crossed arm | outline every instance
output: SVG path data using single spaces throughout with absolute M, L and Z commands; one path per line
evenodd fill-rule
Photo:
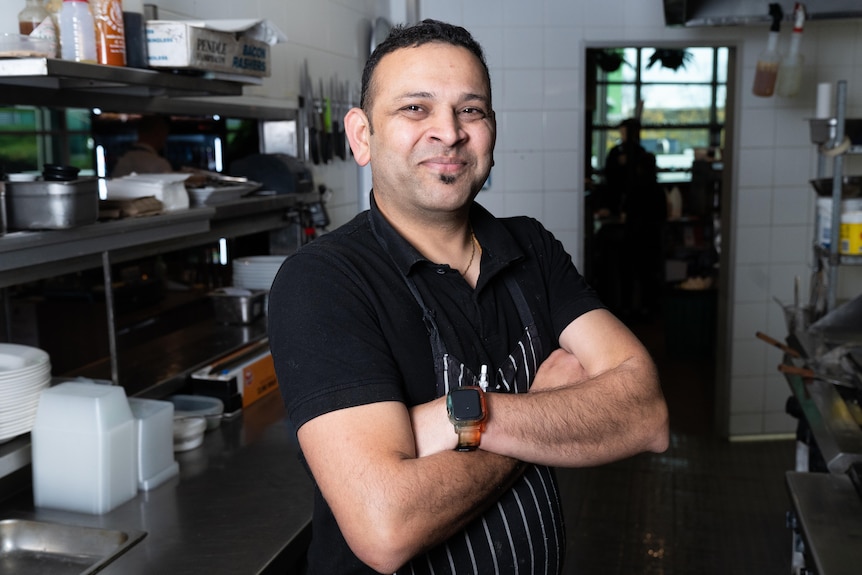
M 645 451 L 664 451 L 668 441 L 667 412 L 653 364 L 640 342 L 609 312 L 597 309 L 576 319 L 560 336 L 561 348 L 543 363 L 528 394 L 487 394 L 490 416 L 479 451 L 465 453 L 452 451 L 458 439 L 446 415 L 444 397 L 408 410 L 402 403 L 384 402 L 338 410 L 315 418 L 299 428 L 298 437 L 307 461 L 351 549 L 363 561 L 380 572 L 392 572 L 414 556 L 449 538 L 495 501 L 520 474 L 522 462 L 572 467 L 595 465 Z

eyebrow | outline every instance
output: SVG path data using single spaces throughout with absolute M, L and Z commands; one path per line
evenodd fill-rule
M 396 100 L 407 100 L 416 98 L 425 99 L 435 99 L 435 94 L 431 92 L 420 91 L 418 92 L 412 92 L 403 94 L 397 97 Z M 461 96 L 460 101 L 465 102 L 477 100 L 483 102 L 487 105 L 490 101 L 489 97 L 481 94 L 467 93 Z

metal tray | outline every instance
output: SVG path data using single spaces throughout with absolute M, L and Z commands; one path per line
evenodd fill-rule
M 37 573 L 41 575 L 88 575 L 96 573 L 143 538 L 145 532 L 114 530 L 23 519 L 8 519 L 0 521 L 0 573 Z

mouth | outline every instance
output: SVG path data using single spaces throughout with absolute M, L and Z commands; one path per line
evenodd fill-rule
M 464 159 L 453 157 L 434 157 L 422 161 L 421 164 L 426 167 L 443 176 L 455 176 L 464 170 L 468 163 Z

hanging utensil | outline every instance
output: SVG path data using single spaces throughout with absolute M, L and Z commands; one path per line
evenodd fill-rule
M 778 371 L 785 374 L 796 375 L 808 379 L 815 379 L 843 387 L 856 389 L 856 385 L 846 378 L 824 374 L 809 368 L 789 365 L 785 364 L 778 364 Z
M 330 98 L 325 95 L 323 79 L 320 77 L 319 82 L 321 97 L 321 120 L 322 124 L 321 141 L 321 159 L 323 163 L 330 163 L 332 159 L 332 129 L 331 106 Z
M 330 80 L 330 93 L 332 97 L 332 134 L 333 156 L 344 160 L 343 136 L 344 136 L 341 122 L 343 115 L 343 96 L 341 92 L 341 86 L 336 77 Z
M 787 354 L 795 358 L 801 358 L 802 356 L 800 352 L 793 348 L 773 338 L 762 332 L 756 332 L 756 337 L 774 346 L 783 351 Z
M 315 165 L 320 164 L 320 145 L 319 138 L 321 127 L 320 116 L 318 104 L 314 96 L 311 80 L 306 61 L 305 73 L 306 97 L 309 103 L 309 115 L 310 113 L 308 142 L 310 159 Z
M 307 84 L 308 68 L 308 63 L 306 58 L 301 71 L 300 82 L 299 106 L 301 111 L 299 117 L 300 125 L 299 127 L 302 138 L 302 159 L 306 161 L 310 161 L 310 128 L 312 103 L 310 98 Z

